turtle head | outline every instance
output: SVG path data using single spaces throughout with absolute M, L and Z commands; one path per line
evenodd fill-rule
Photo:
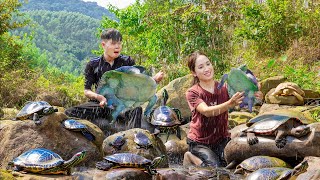
M 85 159 L 87 152 L 88 151 L 82 151 L 77 153 L 71 158 L 71 159 L 67 161 L 63 164 L 63 168 L 66 168 L 74 166 L 81 162 L 81 161 Z
M 239 65 L 239 69 L 245 72 L 248 70 L 247 66 L 248 65 L 244 64 L 240 66 Z
M 167 157 L 164 155 L 159 156 L 161 157 L 157 157 L 153 159 L 151 167 L 152 166 L 154 168 L 158 167 L 165 159 Z
M 291 172 L 291 176 L 297 176 L 302 173 L 306 172 L 308 167 L 309 167 L 308 162 L 307 160 L 304 160 L 292 169 L 294 170 Z
M 162 106 L 165 106 L 167 101 L 169 98 L 169 97 L 168 93 L 166 89 L 164 89 L 162 95 L 163 97 L 162 102 Z
M 294 128 L 292 128 L 290 133 L 295 137 L 301 137 L 307 135 L 311 130 L 309 126 L 303 125 L 299 125 L 301 126 L 298 126 Z

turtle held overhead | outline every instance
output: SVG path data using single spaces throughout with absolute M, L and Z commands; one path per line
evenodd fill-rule
M 67 161 L 65 161 L 57 154 L 47 149 L 43 148 L 36 148 L 25 152 L 16 158 L 11 162 L 9 162 L 8 166 L 12 166 L 14 171 L 19 171 L 35 173 L 42 174 L 64 174 L 71 175 L 71 168 L 79 163 L 84 159 L 86 155 L 86 151 L 82 151 L 75 154 L 72 158 Z
M 249 69 L 247 69 L 246 65 L 242 65 L 238 68 L 232 68 L 229 74 L 224 74 L 218 86 L 218 89 L 221 89 L 225 81 L 227 81 L 228 91 L 229 96 L 231 97 L 237 92 L 245 92 L 244 97 L 245 97 L 243 101 L 240 105 L 240 107 L 244 107 L 246 104 L 248 107 L 250 112 L 252 112 L 252 108 L 257 101 L 256 100 L 254 94 L 258 89 L 257 79 Z
M 138 107 L 146 102 L 149 102 L 147 106 L 144 115 L 149 116 L 151 109 L 157 101 L 156 92 L 156 88 L 157 84 L 153 78 L 145 74 L 144 73 L 144 68 L 140 66 L 123 66 L 119 68 L 111 71 L 105 72 L 102 77 L 97 89 L 97 93 L 102 95 L 106 97 L 107 101 L 107 106 L 113 109 L 112 114 L 113 119 L 111 123 L 114 123 L 117 117 L 120 113 L 133 108 Z
M 283 148 L 287 142 L 286 138 L 288 135 L 293 136 L 298 138 L 306 135 L 311 131 L 309 126 L 308 126 L 298 119 L 290 116 L 285 115 L 271 114 L 263 114 L 258 116 L 257 116 L 250 120 L 247 124 L 248 128 L 242 131 L 247 135 L 247 140 L 248 144 L 253 145 L 258 143 L 258 139 L 255 135 L 264 135 L 275 136 L 275 143 L 278 148 Z
M 162 157 L 157 157 L 152 161 L 139 155 L 131 153 L 117 153 L 119 154 L 115 154 L 104 157 L 104 160 L 96 163 L 96 167 L 101 170 L 108 170 L 112 168 L 127 167 L 136 168 L 140 168 L 144 169 L 151 175 L 153 175 L 157 173 L 156 169 L 155 168 L 164 160 L 165 156 L 165 155 L 160 156 Z
M 43 116 L 51 114 L 58 111 L 59 110 L 55 108 L 45 101 L 30 101 L 25 104 L 25 105 L 16 116 L 16 120 L 22 120 L 31 119 L 38 125 L 41 123 L 39 119 L 40 118 Z
M 163 98 L 162 105 L 157 108 L 152 112 L 151 113 L 150 119 L 151 124 L 155 126 L 154 134 L 160 134 L 158 133 L 163 132 L 167 133 L 167 137 L 166 141 L 167 141 L 169 136 L 172 131 L 176 133 L 177 137 L 181 140 L 181 131 L 180 127 L 182 118 L 180 110 L 175 108 L 172 108 L 166 105 L 166 103 L 169 97 L 168 93 L 165 88 L 163 91 Z

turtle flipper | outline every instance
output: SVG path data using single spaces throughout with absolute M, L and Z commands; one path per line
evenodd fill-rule
M 228 164 L 225 168 L 227 169 L 231 169 L 235 168 L 238 163 L 234 160 L 232 162 Z
M 156 95 L 154 95 L 150 100 L 145 110 L 144 115 L 148 117 L 150 117 L 151 112 L 154 105 L 156 104 L 157 100 L 158 99 Z
M 247 94 L 248 98 L 248 106 L 249 112 L 252 112 L 252 107 L 253 109 L 255 99 L 254 95 L 254 91 L 249 91 L 248 96 Z
M 112 168 L 113 164 L 111 163 L 109 163 L 105 161 L 101 161 L 96 163 L 96 168 L 98 169 L 107 171 L 108 170 L 111 168 Z
M 227 79 L 228 78 L 228 74 L 224 74 L 217 88 L 220 89 L 221 89 L 224 84 L 224 83 Z
M 258 143 L 259 141 L 257 137 L 256 137 L 254 133 L 248 132 L 247 135 L 247 141 L 249 145 L 253 145 Z

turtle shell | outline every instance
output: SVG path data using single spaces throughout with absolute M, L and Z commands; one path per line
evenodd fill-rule
M 20 120 L 22 120 L 26 119 L 31 115 L 34 113 L 38 112 L 44 109 L 45 108 L 53 108 L 50 104 L 45 101 L 31 101 L 25 104 L 25 105 L 20 111 L 17 115 L 16 118 Z
M 303 124 L 299 119 L 298 119 L 285 116 L 272 116 L 266 115 L 262 117 L 264 118 L 256 122 L 252 121 L 249 123 L 253 123 L 252 125 L 245 130 L 243 131 L 248 132 L 253 132 L 266 135 L 271 134 L 281 125 L 285 123 L 290 120 L 298 122 L 298 124 L 304 125 Z
M 152 161 L 141 156 L 136 154 L 130 153 L 118 153 L 116 154 L 115 154 L 104 157 L 104 159 L 108 161 L 109 162 L 118 164 L 121 166 L 133 167 L 137 167 L 141 165 L 147 165 L 152 163 Z
M 134 142 L 136 143 L 140 146 L 147 147 L 152 145 L 151 141 L 150 140 L 144 133 L 140 132 L 136 133 L 138 134 L 135 134 Z
M 275 157 L 265 156 L 253 156 L 243 161 L 236 167 L 236 171 L 239 169 L 241 169 L 252 172 L 262 168 L 279 167 L 289 167 L 291 166 L 284 161 L 280 159 Z
M 113 97 L 109 95 L 115 95 L 119 100 L 123 101 L 126 107 L 132 106 L 137 107 L 136 103 L 140 105 L 148 101 L 151 97 L 155 95 L 156 91 L 156 87 L 157 85 L 153 78 L 147 75 L 142 73 L 137 67 L 129 66 L 123 66 L 115 70 L 105 72 L 102 77 L 96 92 L 107 97 Z
M 274 94 L 278 94 L 278 95 L 282 94 L 284 89 L 289 89 L 293 90 L 302 96 L 305 96 L 305 94 L 303 90 L 295 83 L 291 82 L 283 82 L 285 83 L 280 83 L 276 88 L 274 92 Z
M 266 179 L 276 179 L 281 176 L 287 176 L 287 175 L 292 173 L 293 171 L 292 169 L 281 167 L 274 167 L 270 168 L 263 168 L 256 171 L 255 171 L 249 175 L 246 179 L 249 180 Z
M 66 129 L 73 130 L 79 130 L 88 128 L 86 126 L 86 125 L 76 120 L 72 119 L 68 119 L 64 121 L 63 120 L 63 124 Z
M 35 173 L 58 166 L 64 163 L 64 160 L 57 154 L 47 149 L 41 148 L 36 148 L 25 152 L 13 160 L 13 164 L 16 166 L 21 167 L 27 171 Z
M 171 108 L 167 106 L 161 106 L 154 110 L 151 121 L 151 124 L 157 126 L 162 126 L 169 127 L 177 125 L 180 125 L 181 123 L 175 111 Z
M 109 143 L 109 145 L 114 147 L 118 149 L 119 150 L 120 150 L 122 145 L 124 145 L 125 141 L 126 143 L 125 138 L 125 134 L 117 136 L 116 136 L 113 141 Z

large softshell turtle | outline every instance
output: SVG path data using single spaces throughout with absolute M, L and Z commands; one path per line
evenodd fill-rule
M 151 109 L 157 101 L 156 92 L 156 88 L 157 84 L 153 78 L 143 73 L 145 68 L 138 66 L 123 66 L 117 69 L 105 72 L 102 76 L 101 81 L 97 89 L 97 93 L 102 95 L 106 97 L 107 101 L 107 106 L 114 109 L 112 112 L 113 119 L 111 123 L 114 123 L 117 117 L 120 113 L 133 108 L 138 107 L 146 102 L 149 102 L 145 110 L 145 115 L 149 116 Z
M 104 160 L 96 163 L 96 167 L 99 169 L 104 170 L 108 170 L 112 168 L 123 167 L 143 168 L 144 169 L 150 174 L 152 175 L 157 173 L 156 169 L 155 168 L 164 160 L 165 156 L 157 157 L 152 161 L 141 156 L 136 154 L 130 153 L 117 153 L 119 154 L 115 154 L 104 157 Z
M 243 65 L 238 68 L 232 68 L 229 74 L 224 74 L 217 89 L 221 89 L 225 81 L 227 81 L 228 89 L 228 93 L 231 98 L 236 92 L 245 92 L 244 97 L 245 97 L 240 107 L 245 107 L 243 106 L 248 105 L 249 111 L 252 112 L 252 108 L 257 101 L 256 100 L 254 94 L 258 89 L 257 79 L 249 69 L 247 69 L 246 65 Z
M 242 131 L 247 134 L 247 138 L 248 144 L 253 145 L 258 143 L 258 139 L 255 135 L 266 135 L 275 136 L 275 142 L 277 147 L 279 148 L 283 148 L 286 144 L 287 143 L 286 136 L 290 135 L 291 136 L 299 138 L 311 132 L 310 127 L 306 126 L 306 124 L 304 124 L 298 119 L 293 117 L 282 115 L 267 114 L 262 115 L 257 116 L 251 120 L 246 124 L 250 127 Z
M 71 175 L 71 168 L 79 163 L 85 158 L 86 152 L 87 151 L 82 151 L 75 154 L 70 160 L 66 161 L 65 161 L 57 154 L 47 149 L 43 148 L 36 148 L 25 152 L 16 158 L 11 162 L 9 162 L 9 166 L 13 166 L 15 171 L 21 171 L 42 174 L 64 174 Z
M 58 111 L 59 110 L 55 108 L 45 101 L 28 101 L 25 105 L 16 116 L 16 117 L 17 120 L 21 120 L 32 119 L 37 125 L 41 123 L 39 120 L 40 117 L 51 114 Z

